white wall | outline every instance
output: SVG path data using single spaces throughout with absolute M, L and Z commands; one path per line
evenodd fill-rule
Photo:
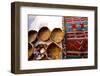
M 53 3 L 62 4 L 66 4 L 81 5 L 94 6 L 98 6 L 99 8 L 99 14 L 98 12 L 99 16 L 98 14 L 99 20 L 97 21 L 100 21 L 100 16 L 99 18 L 100 12 L 100 8 L 99 3 L 100 5 L 100 0 L 0 0 L 0 76 L 15 76 L 17 75 L 15 75 L 11 73 L 10 72 L 10 65 L 11 55 L 10 57 L 11 53 L 11 42 L 10 37 L 11 39 L 10 35 L 11 37 L 11 16 L 10 3 L 14 1 L 18 1 L 33 2 L 48 3 Z M 100 70 L 99 72 L 100 68 L 100 58 L 99 61 L 99 69 L 97 70 L 87 70 L 75 71 L 59 72 L 46 73 L 30 74 L 24 74 L 26 76 L 56 76 L 54 75 L 59 76 L 86 76 L 84 75 L 89 76 L 99 76 Z M 99 44 L 100 40 L 100 34 L 98 37 L 99 40 L 98 41 Z M 100 57 L 100 51 L 98 51 L 99 55 L 99 59 Z M 98 28 L 98 33 L 100 33 L 100 31 Z M 22 76 L 23 76 L 23 74 L 20 75 L 17 76 Z M 100 28 L 99 24 L 98 27 L 99 28 Z M 98 45 L 99 47 L 100 45 L 100 44 Z M 100 50 L 99 48 L 98 50 Z

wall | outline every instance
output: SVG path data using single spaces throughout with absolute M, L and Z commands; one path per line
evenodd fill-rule
M 94 6 L 98 6 L 99 8 L 98 7 L 99 11 L 98 16 L 99 18 L 100 13 L 99 15 L 100 11 L 100 5 L 99 7 L 100 2 L 99 0 L 1 0 L 0 3 L 0 76 L 18 76 L 11 73 L 10 72 L 10 65 L 11 55 L 10 57 L 11 53 L 11 42 L 10 37 L 11 39 L 10 35 L 11 36 L 11 12 L 10 7 L 11 9 L 10 3 L 14 1 L 23 1 L 28 2 L 26 1 L 30 2 L 34 2 L 49 3 L 53 3 L 62 4 L 66 4 L 81 5 Z M 62 76 L 60 75 L 65 76 L 86 76 L 84 75 L 89 76 L 99 76 L 100 70 L 99 72 L 100 68 L 100 60 L 99 61 L 99 66 L 98 70 L 87 70 L 75 71 L 59 72 L 46 73 L 30 74 L 24 74 L 24 76 L 56 76 L 54 75 L 58 76 Z M 98 41 L 99 44 L 100 38 L 100 34 L 98 37 L 99 40 Z M 100 33 L 100 30 L 98 30 L 98 33 Z M 23 74 L 21 75 L 17 75 L 19 76 L 23 76 Z M 100 51 L 98 51 L 99 55 L 100 53 Z M 99 20 L 97 21 L 100 21 L 100 17 L 99 19 L 98 17 Z M 100 26 L 97 27 L 100 28 Z M 98 45 L 99 47 L 100 45 L 100 44 Z M 100 59 L 100 55 L 99 56 Z

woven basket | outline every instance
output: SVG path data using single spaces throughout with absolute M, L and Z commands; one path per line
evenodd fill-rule
M 33 44 L 28 43 L 28 58 L 30 58 L 31 57 L 33 53 L 33 49 L 34 49 L 32 45 Z
M 37 38 L 42 41 L 47 41 L 50 37 L 51 32 L 50 31 L 48 28 L 49 27 L 43 27 L 39 30 Z
M 47 50 L 47 54 L 49 58 L 54 59 L 60 59 L 61 57 L 61 49 L 56 43 L 52 43 L 48 46 Z
M 36 40 L 37 35 L 37 31 L 33 30 L 30 30 L 28 33 L 28 42 L 30 43 Z
M 57 28 L 53 29 L 53 31 L 51 33 L 51 40 L 57 43 L 61 42 L 63 40 L 64 36 L 64 31 L 59 28 Z

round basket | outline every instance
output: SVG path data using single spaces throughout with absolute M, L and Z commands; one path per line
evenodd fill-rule
M 47 50 L 47 54 L 49 58 L 54 59 L 60 59 L 61 57 L 61 49 L 57 44 L 53 43 L 52 43 L 48 46 Z
M 51 33 L 51 40 L 57 43 L 61 42 L 63 40 L 64 36 L 64 31 L 59 28 L 57 28 L 53 29 L 53 31 Z
M 37 31 L 33 30 L 30 30 L 28 33 L 28 42 L 30 43 L 36 40 L 37 35 Z
M 31 57 L 33 53 L 33 49 L 34 49 L 32 45 L 33 44 L 28 43 L 28 58 L 30 58 Z
M 50 31 L 48 28 L 49 27 L 43 27 L 39 30 L 37 38 L 42 41 L 47 41 L 50 37 L 51 32 Z

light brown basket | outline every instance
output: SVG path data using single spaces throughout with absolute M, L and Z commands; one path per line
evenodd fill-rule
M 49 58 L 54 59 L 60 59 L 61 57 L 61 49 L 56 43 L 52 43 L 48 46 L 47 50 L 47 54 Z
M 30 43 L 36 40 L 37 36 L 37 31 L 33 30 L 30 30 L 28 33 L 28 42 Z
M 53 29 L 53 31 L 51 33 L 51 40 L 57 43 L 61 42 L 63 40 L 64 36 L 64 31 L 59 28 L 57 28 Z
M 30 58 L 32 56 L 33 52 L 34 49 L 32 44 L 28 43 L 28 58 Z
M 37 38 L 42 41 L 47 41 L 50 37 L 51 32 L 50 31 L 48 28 L 49 27 L 43 27 L 39 30 Z

